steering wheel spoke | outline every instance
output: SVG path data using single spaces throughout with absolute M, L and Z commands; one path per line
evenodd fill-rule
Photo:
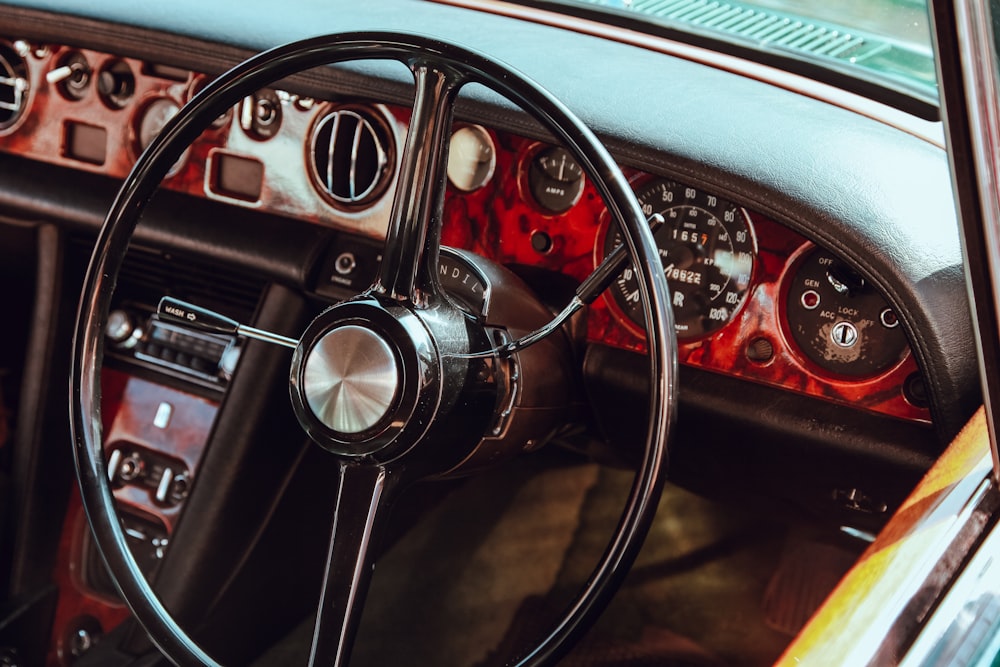
M 414 76 L 415 92 L 412 113 L 401 160 L 400 170 L 390 217 L 381 265 L 372 291 L 403 302 L 424 305 L 436 292 L 435 271 L 440 240 L 441 212 L 445 185 L 449 138 L 454 112 L 455 99 L 464 80 L 460 74 L 446 67 L 417 60 L 409 63 Z
M 322 591 L 316 617 L 309 663 L 310 667 L 339 667 L 348 663 L 367 593 L 381 531 L 399 486 L 400 475 L 384 466 L 342 464 L 339 469 L 339 480 L 333 526 Z

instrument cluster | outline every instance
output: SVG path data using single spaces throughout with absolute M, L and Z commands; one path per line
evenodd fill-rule
M 896 316 L 880 293 L 846 263 L 778 223 L 721 196 L 669 176 L 627 170 L 644 213 L 662 215 L 667 222 L 654 235 L 672 293 L 680 360 L 683 364 L 914 421 L 930 422 L 920 375 Z M 317 100 L 267 89 L 245 99 L 213 123 L 171 169 L 163 187 L 240 206 L 289 216 L 375 239 L 385 232 L 409 110 L 348 99 Z M 582 281 L 621 240 L 592 184 L 566 149 L 471 123 L 457 122 L 451 138 L 442 242 L 522 270 L 539 291 Z M 87 50 L 0 40 L 0 151 L 121 178 L 169 119 L 208 81 L 202 74 Z M 641 351 L 646 345 L 634 274 L 627 268 L 587 313 L 588 342 Z
M 666 177 L 627 169 L 644 214 L 662 214 L 666 222 L 654 235 L 672 294 L 680 363 L 864 409 L 915 421 L 930 422 L 922 381 L 896 315 L 880 293 L 845 263 L 781 224 L 706 190 Z M 444 241 L 508 265 L 542 269 L 571 278 L 574 284 L 584 279 L 621 240 L 600 199 L 578 167 L 560 164 L 549 173 L 562 177 L 539 186 L 538 159 L 553 149 L 544 143 L 479 128 L 491 137 L 490 150 L 493 179 L 472 192 L 452 186 L 446 199 Z M 645 350 L 645 338 L 634 275 L 629 267 L 587 312 L 588 341 L 638 351 Z M 572 205 L 555 207 L 535 193 L 541 188 L 556 188 L 577 187 Z

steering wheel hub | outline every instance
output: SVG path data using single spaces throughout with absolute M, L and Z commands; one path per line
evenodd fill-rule
M 441 360 L 434 337 L 424 321 L 410 309 L 378 296 L 365 296 L 332 306 L 315 318 L 305 331 L 293 356 L 290 377 L 290 392 L 293 408 L 303 428 L 315 442 L 329 451 L 349 459 L 369 458 L 383 462 L 391 460 L 409 450 L 423 435 L 439 409 L 439 379 L 441 375 Z
M 383 337 L 369 329 L 352 324 L 336 328 L 323 335 L 309 351 L 304 364 L 303 390 L 309 407 L 318 420 L 335 432 L 354 435 L 371 429 L 382 420 L 393 406 L 399 393 L 401 376 L 396 355 Z

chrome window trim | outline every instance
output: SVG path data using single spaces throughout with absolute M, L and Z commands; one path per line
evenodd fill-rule
M 1000 652 L 1000 528 L 996 523 L 931 617 L 910 651 L 900 663 L 900 667 L 986 667 L 994 663 L 994 659 Z
M 989 0 L 954 0 L 955 39 L 962 76 L 966 107 L 947 109 L 947 94 L 941 94 L 946 126 L 957 121 L 952 115 L 967 111 L 967 137 L 972 153 L 980 219 L 979 234 L 970 235 L 970 220 L 963 221 L 967 276 L 971 302 L 977 311 L 990 305 L 993 313 L 1000 312 L 1000 157 L 994 147 L 1000 146 L 1000 86 L 998 82 L 997 54 L 994 46 Z M 1000 323 L 994 319 L 984 327 L 982 320 L 976 330 L 981 378 L 993 464 L 994 480 L 1000 480 L 1000 466 L 995 419 L 1000 408 L 1000 378 L 993 367 L 997 358 L 996 351 L 1000 344 Z M 983 242 L 989 274 L 987 286 L 977 280 L 969 265 L 975 255 L 968 245 Z M 960 185 L 956 183 L 956 199 L 963 217 L 969 212 L 962 210 Z M 957 178 L 955 169 L 958 158 L 952 150 L 953 179 Z M 943 81 L 947 73 L 940 73 L 938 79 Z M 941 27 L 936 27 L 936 33 L 940 40 Z M 940 21 L 940 13 L 936 12 L 935 20 Z M 947 134 L 950 139 L 953 135 L 949 128 Z M 939 54 L 943 45 L 938 44 Z
M 906 667 L 927 667 L 993 664 L 1000 645 L 1000 561 L 1000 529 L 996 523 L 1000 512 L 1000 466 L 995 418 L 1000 407 L 1000 254 L 1000 154 L 994 148 L 1000 145 L 1000 82 L 989 0 L 943 0 L 933 6 L 942 105 L 957 207 L 960 213 L 966 276 L 973 311 L 987 430 L 990 443 L 990 475 L 985 483 L 984 530 L 980 538 L 971 541 L 960 550 L 945 554 L 958 565 L 955 575 L 947 578 L 943 592 L 930 600 L 925 613 L 915 614 L 912 622 L 919 627 L 919 634 L 896 663 Z

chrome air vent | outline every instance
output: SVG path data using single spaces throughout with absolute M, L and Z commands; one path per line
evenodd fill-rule
M 314 185 L 327 200 L 339 207 L 354 208 L 370 204 L 384 193 L 391 180 L 394 151 L 393 135 L 386 119 L 374 110 L 361 106 L 341 106 L 332 109 L 320 117 L 313 127 L 309 150 L 310 171 Z
M 20 119 L 26 107 L 29 88 L 27 66 L 24 60 L 15 50 L 5 43 L 0 43 L 0 131 L 10 128 Z

